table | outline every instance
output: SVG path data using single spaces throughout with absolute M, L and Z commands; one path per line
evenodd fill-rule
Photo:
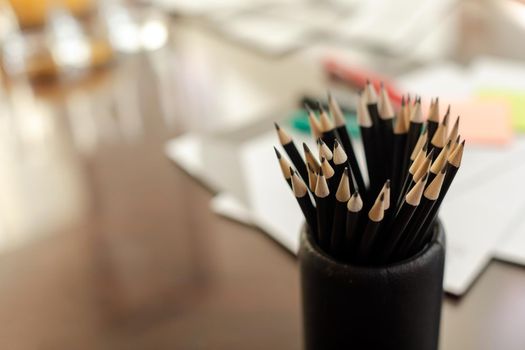
M 301 323 L 298 272 L 296 259 L 260 231 L 214 215 L 208 207 L 213 194 L 166 159 L 162 151 L 166 140 L 187 130 L 210 130 L 221 124 L 238 122 L 240 105 L 255 114 L 271 105 L 291 100 L 306 87 L 322 92 L 322 76 L 296 55 L 277 60 L 263 57 L 224 40 L 194 21 L 175 21 L 169 48 L 158 52 L 126 58 L 117 67 L 96 73 L 84 82 L 37 86 L 38 96 L 50 107 L 49 115 L 18 124 L 20 137 L 9 141 L 12 148 L 2 150 L 1 162 L 13 170 L 0 177 L 1 187 L 10 188 L 8 205 L 4 203 L 0 234 L 8 241 L 18 242 L 0 254 L 0 348 L 5 349 L 301 349 Z M 445 298 L 443 311 L 441 339 L 441 349 L 525 349 L 525 268 L 493 261 L 463 299 Z

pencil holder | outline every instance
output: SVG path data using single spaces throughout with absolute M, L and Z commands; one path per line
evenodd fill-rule
M 313 240 L 310 233 L 305 229 L 301 232 L 301 244 L 299 252 L 301 279 L 304 330 L 304 349 L 309 350 L 355 349 L 424 350 L 437 350 L 443 290 L 443 281 L 445 250 L 445 238 L 442 226 L 438 220 L 433 227 L 434 232 L 431 241 L 421 251 L 405 261 L 381 267 L 368 267 L 354 266 L 336 261 L 324 253 Z

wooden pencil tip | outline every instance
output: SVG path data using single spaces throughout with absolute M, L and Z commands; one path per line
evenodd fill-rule
M 274 122 L 274 126 L 277 131 L 281 130 L 280 129 L 280 127 L 277 122 Z
M 387 179 L 385 184 L 386 188 L 390 189 L 391 185 L 391 180 L 389 179 Z

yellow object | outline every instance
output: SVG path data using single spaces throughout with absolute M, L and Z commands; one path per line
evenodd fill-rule
M 48 12 L 48 10 L 51 6 L 56 5 L 62 6 L 68 9 L 74 16 L 81 16 L 90 12 L 94 6 L 94 0 L 9 0 L 10 3 L 17 17 L 21 27 L 30 27 L 44 25 Z
M 496 100 L 503 101 L 507 102 L 510 107 L 511 111 L 512 124 L 515 130 L 525 131 L 525 92 L 507 90 L 503 89 L 482 89 L 478 91 L 477 95 L 484 100 Z

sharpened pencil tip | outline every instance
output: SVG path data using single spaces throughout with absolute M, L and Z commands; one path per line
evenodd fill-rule
M 276 155 L 278 159 L 281 159 L 281 155 L 280 153 L 274 145 L 273 149 L 274 148 Z
M 390 188 L 391 186 L 391 180 L 389 179 L 387 179 L 386 184 L 386 188 Z
M 278 122 L 274 122 L 275 129 L 278 131 L 280 130 L 280 126 L 276 123 Z
M 348 176 L 348 167 L 345 167 L 343 172 L 345 176 Z

